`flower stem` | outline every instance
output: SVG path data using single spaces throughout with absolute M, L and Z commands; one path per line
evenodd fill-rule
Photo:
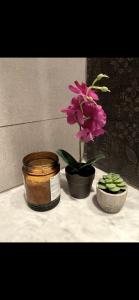
M 79 160 L 80 164 L 82 160 L 82 153 L 81 144 L 81 140 L 79 140 Z M 81 131 L 81 127 L 80 125 L 80 129 Z
M 81 147 L 81 140 L 79 140 L 79 162 L 81 163 L 82 158 Z
M 92 86 L 96 85 L 94 84 L 99 80 L 97 78 L 93 81 Z

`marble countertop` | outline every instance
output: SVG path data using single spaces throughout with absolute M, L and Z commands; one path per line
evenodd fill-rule
M 44 212 L 36 212 L 30 209 L 27 205 L 24 198 L 24 187 L 23 185 L 0 194 L 0 242 L 139 242 L 139 191 L 128 185 L 128 196 L 124 206 L 120 212 L 116 214 L 108 214 L 104 212 L 98 207 L 95 194 L 96 184 L 97 180 L 105 173 L 97 168 L 96 170 L 96 175 L 92 187 L 91 195 L 84 199 L 73 199 L 69 196 L 66 178 L 63 170 L 61 170 L 61 200 L 57 206 L 52 210 Z

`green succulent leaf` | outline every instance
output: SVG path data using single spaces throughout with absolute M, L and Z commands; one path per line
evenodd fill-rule
M 123 181 L 122 183 L 118 183 L 117 186 L 120 187 L 125 187 L 126 185 Z
M 116 186 L 110 190 L 113 192 L 117 192 L 120 191 L 120 188 Z
M 112 177 L 109 173 L 107 176 L 106 174 L 106 179 L 112 179 Z M 104 176 L 105 176 L 105 175 L 104 174 Z
M 120 190 L 122 191 L 126 190 L 126 184 L 122 178 L 121 178 L 119 174 L 114 173 L 110 172 L 112 173 L 108 173 L 107 175 L 103 175 L 101 179 L 100 179 L 98 183 L 101 185 L 105 186 L 107 191 L 107 189 L 112 193 L 116 193 L 120 191 Z M 103 188 L 104 190 L 104 187 Z
M 105 184 L 105 180 L 104 179 L 100 179 L 99 182 L 100 183 Z
M 106 184 L 106 187 L 111 190 L 112 189 L 116 187 L 116 185 L 112 183 L 108 184 Z
M 114 180 L 114 183 L 117 184 L 123 183 L 123 179 L 121 178 Z
M 112 176 L 114 181 L 115 180 L 116 180 L 120 178 L 120 175 L 116 174 L 118 175 L 114 175 Z
M 103 189 L 105 190 L 106 188 L 106 186 L 102 184 L 98 184 L 98 188 Z
M 104 180 L 109 177 L 107 175 L 103 175 L 103 178 Z
M 105 181 L 105 183 L 113 183 L 112 179 L 108 178 L 106 178 Z
M 106 174 L 108 175 L 103 175 L 101 179 L 99 180 L 98 184 L 102 185 L 106 187 L 106 191 L 107 189 L 112 193 L 116 193 L 120 191 L 120 190 L 122 191 L 126 190 L 126 184 L 122 178 L 121 179 L 120 175 L 112 172 L 110 173 Z M 104 187 L 103 188 L 104 190 Z

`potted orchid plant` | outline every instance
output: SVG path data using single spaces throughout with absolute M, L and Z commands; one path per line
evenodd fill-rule
M 107 92 L 111 91 L 105 86 L 98 86 L 95 84 L 103 78 L 108 78 L 108 76 L 104 74 L 99 74 L 93 82 L 91 86 L 88 87 L 85 82 L 79 83 L 76 79 L 75 86 L 69 85 L 70 90 L 78 96 L 72 98 L 70 104 L 67 108 L 62 109 L 61 112 L 66 113 L 67 119 L 68 124 L 72 125 L 74 124 L 78 124 L 79 130 L 76 135 L 79 140 L 79 162 L 69 153 L 63 149 L 59 149 L 57 152 L 60 157 L 67 163 L 65 170 L 71 196 L 79 199 L 84 198 L 88 196 L 91 190 L 92 183 L 95 175 L 95 169 L 93 165 L 96 161 L 105 157 L 102 153 L 98 154 L 95 158 L 90 160 L 86 162 L 82 162 L 82 143 L 87 143 L 94 140 L 97 137 L 105 133 L 104 127 L 106 123 L 106 114 L 103 109 L 101 105 L 98 104 L 99 97 L 96 91 Z

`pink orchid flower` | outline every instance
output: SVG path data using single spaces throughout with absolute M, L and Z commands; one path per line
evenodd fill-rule
M 93 137 L 91 131 L 87 128 L 83 129 L 81 129 L 76 135 L 76 137 L 85 142 L 85 143 L 89 143 L 88 142 L 93 140 Z
M 98 129 L 93 131 L 89 130 L 89 128 L 83 128 L 85 129 L 81 129 L 76 135 L 76 137 L 80 139 L 86 143 L 91 142 L 89 141 L 93 141 L 96 136 L 102 135 L 106 132 L 102 129 Z
M 103 135 L 105 132 L 103 128 L 105 126 L 106 122 L 106 115 L 104 111 L 100 105 L 95 105 L 92 103 L 85 103 L 83 109 L 84 107 L 84 112 L 87 117 L 88 115 L 88 119 L 84 121 L 84 123 L 82 126 L 81 130 L 77 133 L 76 137 L 87 143 L 90 141 L 94 140 L 94 138 L 100 135 Z
M 97 101 L 99 99 L 97 94 L 96 94 L 94 90 L 88 88 L 85 82 L 82 82 L 82 84 L 78 84 L 80 83 L 76 80 L 75 82 L 74 80 L 75 86 L 71 85 L 69 85 L 69 89 L 73 92 L 77 94 L 84 96 L 82 97 L 86 96 L 87 98 L 87 96 L 92 98 L 93 100 Z
M 71 105 L 61 111 L 67 114 L 67 122 L 72 125 L 73 124 L 78 123 L 81 127 L 80 131 L 77 133 L 76 137 L 82 140 L 87 143 L 88 142 L 92 140 L 97 136 L 101 135 L 105 132 L 103 128 L 105 126 L 106 122 L 106 115 L 101 105 L 99 105 L 89 102 L 85 101 L 82 96 L 77 96 L 77 98 L 74 97 L 71 101 Z M 82 110 L 81 108 L 82 105 Z
M 104 127 L 106 123 L 106 115 L 101 105 L 96 105 L 93 103 L 87 102 L 84 104 L 83 111 L 85 116 L 90 118 L 85 122 L 86 126 L 89 126 L 90 121 L 96 122 L 98 128 L 98 126 L 100 127 Z
M 76 99 L 75 97 L 71 100 L 71 104 L 68 107 L 61 110 L 61 112 L 63 112 L 67 114 L 67 122 L 72 125 L 73 124 L 78 123 L 79 125 L 83 125 L 84 123 L 83 112 L 81 110 L 81 106 L 84 102 L 84 98 L 83 97 L 79 95 Z
M 69 89 L 73 92 L 77 94 L 77 97 L 72 98 L 70 105 L 68 107 L 61 110 L 62 112 L 66 113 L 67 117 L 67 122 L 72 125 L 73 124 L 77 123 L 80 127 L 79 131 L 76 135 L 76 137 L 83 141 L 87 143 L 90 141 L 94 140 L 94 138 L 105 133 L 104 127 L 106 123 L 106 115 L 101 105 L 99 105 L 95 102 L 98 100 L 98 95 L 91 89 L 87 87 L 86 83 L 82 82 L 82 84 L 80 84 L 77 80 L 74 82 L 76 86 L 69 85 Z

